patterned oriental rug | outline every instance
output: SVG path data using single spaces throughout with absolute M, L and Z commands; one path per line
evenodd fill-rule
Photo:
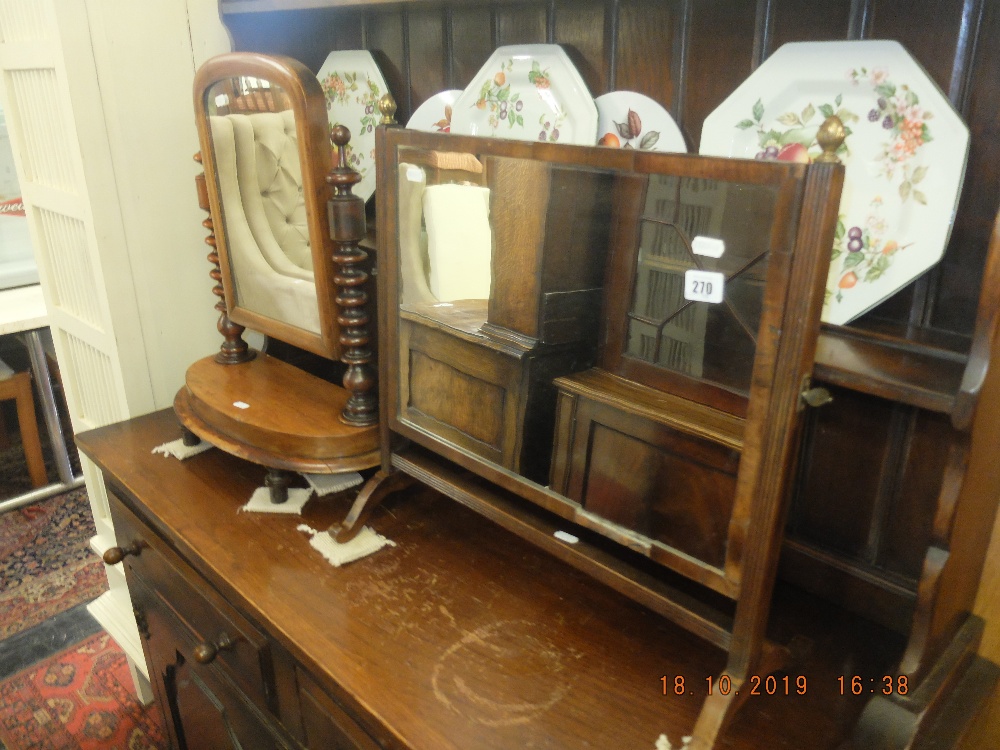
M 0 639 L 6 639 L 80 603 L 89 601 L 101 595 L 108 587 L 102 563 L 88 545 L 95 532 L 86 490 L 82 488 L 0 515 Z
M 159 711 L 155 705 L 145 708 L 136 700 L 125 656 L 108 634 L 102 631 L 81 642 L 0 682 L 0 747 L 12 750 L 157 750 L 168 746 Z

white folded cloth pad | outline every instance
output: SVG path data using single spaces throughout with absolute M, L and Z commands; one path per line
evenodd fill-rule
M 363 477 L 357 471 L 337 474 L 301 474 L 320 497 L 330 494 L 341 492 L 363 483 Z
M 327 531 L 320 532 L 302 523 L 296 529 L 310 535 L 310 546 L 320 552 L 326 560 L 336 567 L 349 563 L 378 551 L 386 546 L 397 546 L 396 543 L 380 535 L 369 527 L 364 527 L 355 538 L 345 544 L 338 543 Z
M 177 439 L 155 447 L 151 450 L 153 454 L 161 454 L 167 457 L 172 457 L 183 460 L 211 449 L 213 446 L 205 440 L 201 440 L 198 444 L 191 446 L 184 445 L 183 440 L 179 438 Z
M 277 514 L 292 514 L 301 515 L 302 509 L 314 493 L 311 488 L 288 488 L 288 499 L 282 503 L 275 503 L 271 500 L 269 487 L 259 487 L 253 493 L 249 501 L 241 507 L 239 511 L 259 512 Z

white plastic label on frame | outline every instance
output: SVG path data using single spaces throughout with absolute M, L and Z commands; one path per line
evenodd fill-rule
M 693 238 L 692 243 L 692 250 L 694 254 L 714 258 L 721 258 L 725 251 L 725 244 L 722 239 L 703 236 L 700 235 Z
M 692 269 L 685 272 L 684 298 L 690 301 L 714 303 L 719 303 L 723 301 L 725 281 L 725 274 L 718 272 L 711 272 Z

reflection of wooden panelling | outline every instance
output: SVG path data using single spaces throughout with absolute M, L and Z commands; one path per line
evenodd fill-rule
M 492 323 L 533 338 L 538 338 L 538 330 L 540 270 L 537 265 L 546 241 L 546 212 L 541 210 L 525 211 L 523 206 L 545 207 L 550 199 L 550 176 L 549 164 L 524 160 L 494 159 L 489 164 L 491 199 L 491 222 L 494 240 L 494 252 L 492 266 L 492 290 L 519 290 L 516 294 L 492 294 L 489 303 L 489 318 Z
M 735 492 L 735 475 L 698 462 L 693 454 L 707 447 L 651 422 L 633 417 L 626 426 L 629 432 L 621 432 L 598 421 L 593 421 L 583 501 L 586 510 L 720 568 L 724 562 L 726 537 L 732 502 Z M 720 457 L 734 465 L 732 450 Z
M 400 416 L 440 439 L 454 443 L 476 454 L 506 466 L 511 466 L 516 442 L 519 407 L 520 364 L 517 359 L 477 340 L 468 340 L 440 330 L 432 324 L 418 320 L 401 320 L 400 333 L 400 360 L 401 370 Z
M 598 324 L 601 302 L 602 288 L 556 292 L 547 292 L 542 295 L 540 318 L 541 325 L 539 337 L 542 342 L 550 344 L 581 341 L 592 338 Z
M 717 568 L 723 568 L 738 467 L 741 422 L 690 401 L 673 398 L 594 370 L 557 381 L 561 389 L 551 479 L 551 488 L 582 504 L 586 511 L 652 539 Z M 721 443 L 684 431 L 683 427 L 711 428 Z M 631 395 L 646 393 L 650 399 L 627 402 L 621 398 L 623 388 Z
M 410 407 L 497 449 L 501 449 L 502 427 L 503 391 L 496 386 L 465 374 L 451 366 L 415 351 L 411 351 L 410 372 Z

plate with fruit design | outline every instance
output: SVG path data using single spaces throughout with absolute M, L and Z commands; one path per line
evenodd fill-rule
M 367 201 L 375 191 L 376 183 L 375 154 L 375 131 L 380 119 L 377 102 L 389 89 L 370 52 L 366 50 L 342 50 L 330 52 L 317 75 L 325 96 L 330 129 L 338 125 L 345 125 L 352 135 L 348 148 L 348 164 L 362 175 L 362 180 L 353 188 L 353 193 Z
M 565 143 L 593 146 L 597 139 L 598 109 L 581 76 L 564 51 L 557 45 L 535 44 L 500 47 L 494 52 L 453 105 L 451 133 L 518 140 Z
M 940 260 L 948 242 L 964 174 L 969 142 L 969 130 L 932 79 L 899 43 L 891 41 L 790 43 L 781 47 L 705 120 L 700 149 L 701 154 L 809 163 L 821 152 L 814 136 L 825 118 L 835 114 L 845 123 L 846 140 L 837 153 L 845 167 L 845 179 L 824 302 L 823 321 L 839 325 L 849 322 L 913 281 Z
M 406 128 L 429 132 L 450 132 L 454 104 L 458 97 L 462 94 L 462 90 L 445 90 L 434 95 L 422 103 L 413 113 L 407 122 Z
M 615 91 L 600 96 L 595 100 L 598 110 L 598 145 L 618 148 L 683 153 L 688 153 L 684 136 L 669 112 L 653 99 L 637 92 L 625 91 Z

